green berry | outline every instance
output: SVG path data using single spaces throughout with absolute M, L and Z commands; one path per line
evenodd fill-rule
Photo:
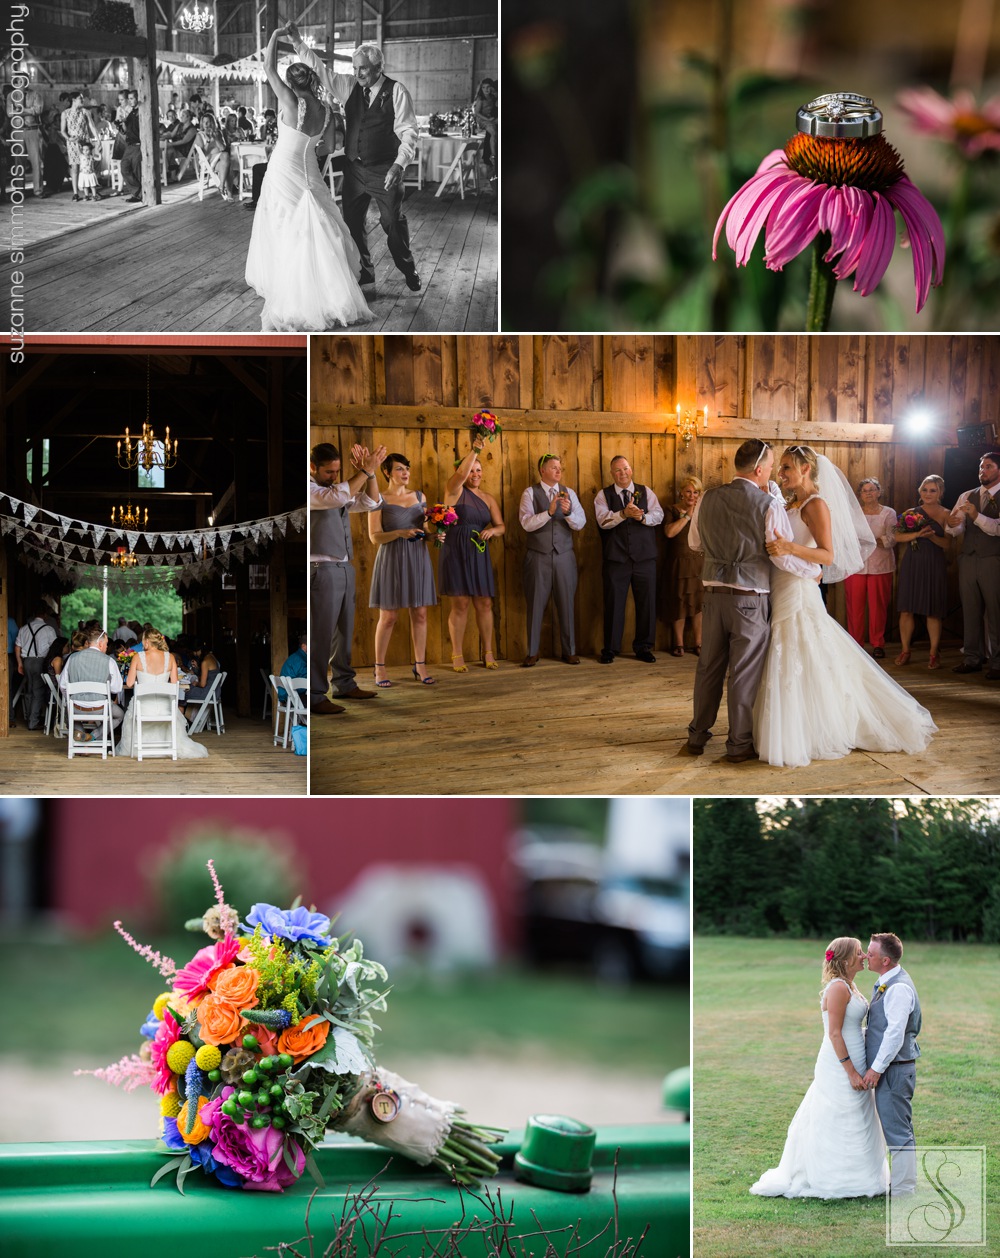
M 242 1042 L 244 1048 L 250 1051 L 258 1051 L 260 1046 L 257 1037 L 251 1034 L 248 1034 L 243 1037 Z
M 293 1063 L 293 1059 L 291 1055 L 286 1053 L 281 1053 L 278 1059 L 282 1068 L 287 1070 Z
M 254 1069 L 249 1069 L 242 1074 L 243 1082 L 251 1086 L 257 1083 L 258 1079 L 258 1072 Z
M 254 1100 L 253 1094 L 250 1091 L 244 1090 L 238 1094 L 238 1101 L 240 1105 L 245 1107 L 253 1104 Z
M 271 1086 L 269 1090 L 271 1097 L 276 1098 L 282 1098 L 285 1093 L 281 1084 L 276 1083 Z
M 219 1083 L 222 1077 L 220 1069 L 214 1069 L 208 1072 L 208 1080 L 213 1083 Z
M 258 1064 L 260 1069 L 266 1072 L 272 1070 L 276 1063 L 276 1058 L 270 1056 L 266 1056 L 261 1058 Z
M 275 1128 L 280 1130 L 284 1128 L 286 1124 L 285 1118 L 279 1114 L 274 1114 L 271 1119 L 271 1125 Z
M 231 1097 L 222 1103 L 222 1111 L 230 1116 L 235 1116 L 239 1110 L 239 1107 Z
M 257 1093 L 256 1098 L 258 1105 L 268 1105 L 271 1099 L 270 1094 L 266 1089 L 263 1089 Z
M 257 1129 L 261 1129 L 269 1125 L 270 1119 L 265 1115 L 257 1115 L 252 1121 L 252 1126 Z

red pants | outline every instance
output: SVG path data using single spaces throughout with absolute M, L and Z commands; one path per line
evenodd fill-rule
M 848 631 L 857 643 L 863 646 L 865 641 L 864 627 L 866 602 L 868 613 L 869 636 L 872 647 L 884 647 L 887 614 L 892 591 L 893 572 L 873 574 L 857 574 L 846 577 L 844 584 L 848 627 Z

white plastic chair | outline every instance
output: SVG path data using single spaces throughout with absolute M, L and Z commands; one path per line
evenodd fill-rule
M 169 757 L 173 760 L 177 760 L 177 725 L 179 685 L 158 678 L 148 680 L 135 687 L 132 703 L 136 705 L 134 732 L 134 744 L 137 760 L 141 762 L 144 757 Z
M 228 674 L 221 671 L 216 673 L 207 693 L 203 699 L 184 699 L 185 707 L 194 707 L 198 709 L 188 728 L 189 737 L 213 726 L 218 736 L 225 732 L 224 720 L 220 697 L 221 688 Z
M 109 181 L 111 190 L 120 193 L 124 190 L 124 185 L 120 159 L 111 159 L 109 163 Z
M 253 143 L 241 142 L 238 151 L 238 193 L 240 201 L 252 199 L 253 187 L 253 167 L 268 160 L 267 150 L 264 143 Z
M 54 733 L 56 737 L 64 736 L 66 732 L 65 700 L 54 677 L 46 673 L 41 676 L 49 692 L 49 697 L 45 720 L 45 734 Z
M 285 717 L 282 745 L 287 750 L 292 726 L 308 723 L 308 710 L 303 698 L 308 691 L 308 678 L 288 678 L 283 676 L 278 679 L 278 685 L 285 690 L 286 700 L 282 707 Z
M 68 757 L 99 754 L 106 761 L 109 750 L 113 759 L 115 754 L 113 722 L 111 712 L 110 682 L 67 682 L 66 689 L 66 708 L 68 735 Z M 95 735 L 87 741 L 76 742 L 75 735 L 78 731 L 90 730 L 99 726 L 100 736 Z M 96 702 L 93 697 L 96 693 L 104 697 Z

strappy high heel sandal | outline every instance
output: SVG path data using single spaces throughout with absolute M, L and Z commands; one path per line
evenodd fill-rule
M 930 671 L 934 671 L 941 668 L 940 658 L 940 654 L 931 654 L 929 658 L 928 669 Z
M 421 678 L 417 670 L 420 665 L 426 667 L 426 661 L 419 661 L 413 664 L 412 669 L 413 675 L 416 680 L 422 684 L 427 685 L 436 684 L 436 679 L 429 676 Z
M 384 671 L 386 666 L 383 664 L 375 664 L 373 668 L 374 683 L 377 688 L 387 688 L 391 687 L 395 684 L 387 678 L 378 681 L 377 674 L 377 669 L 381 667 Z
M 911 654 L 911 650 L 902 650 L 895 660 L 895 665 L 905 665 L 910 662 Z
M 457 673 L 464 673 L 468 671 L 468 668 L 464 661 L 464 656 L 461 654 L 452 654 L 452 670 Z
M 484 667 L 489 670 L 498 670 L 499 666 L 493 655 L 489 650 L 484 653 Z

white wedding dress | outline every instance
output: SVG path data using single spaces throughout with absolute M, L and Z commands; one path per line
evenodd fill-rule
M 824 1037 L 816 1062 L 813 1081 L 791 1122 L 778 1168 L 767 1170 L 749 1191 L 762 1196 L 837 1198 L 884 1195 L 889 1188 L 889 1170 L 884 1139 L 876 1108 L 874 1091 L 854 1091 L 828 1035 L 828 1011 L 822 1010 Z M 844 1013 L 843 1036 L 854 1067 L 862 1076 L 867 1069 L 863 1023 L 869 1003 L 854 990 Z
M 754 744 L 761 759 L 773 765 L 803 766 L 814 760 L 842 758 L 857 748 L 873 751 L 915 753 L 925 750 L 937 728 L 928 712 L 887 674 L 826 611 L 817 582 L 771 567 L 771 638 L 754 709 Z M 787 513 L 796 544 L 815 548 L 815 542 L 798 508 Z
M 166 695 L 150 701 L 163 709 L 164 724 L 172 720 L 176 726 L 177 755 L 179 759 L 192 759 L 208 757 L 208 747 L 193 741 L 187 734 L 187 723 L 178 706 Z M 121 756 L 136 756 L 135 739 L 135 720 L 139 702 L 134 695 L 124 715 L 117 752 Z M 141 655 L 135 678 L 135 688 L 139 689 L 152 678 L 157 681 L 168 681 L 170 656 L 164 656 L 163 671 L 155 675 L 146 671 Z
M 272 152 L 257 205 L 245 271 L 246 282 L 263 298 L 262 331 L 319 331 L 372 319 L 372 314 L 359 287 L 360 255 L 341 213 L 321 175 L 316 155 L 316 148 L 329 120 L 328 107 L 321 132 L 311 136 L 302 131 L 306 102 L 300 98 L 297 128 L 278 123 L 278 140 Z

